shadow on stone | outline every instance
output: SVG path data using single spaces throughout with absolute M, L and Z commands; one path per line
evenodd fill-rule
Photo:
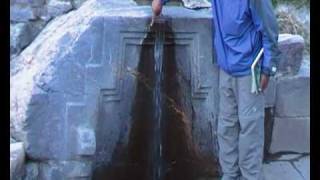
M 272 136 L 272 131 L 274 120 L 274 107 L 267 107 L 269 108 L 265 108 L 264 131 L 265 129 L 264 150 L 264 158 L 265 162 L 268 158 L 270 158 L 269 150 L 271 142 Z

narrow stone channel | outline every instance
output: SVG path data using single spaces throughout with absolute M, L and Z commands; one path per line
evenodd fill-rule
M 161 27 L 165 24 L 159 23 L 156 25 L 160 26 L 155 32 L 155 44 L 154 48 L 155 72 L 155 85 L 154 92 L 153 96 L 155 104 L 154 117 L 156 126 L 155 131 L 154 138 L 155 136 L 154 145 L 155 150 L 154 148 L 155 161 L 154 161 L 157 165 L 159 167 L 156 167 L 153 174 L 155 175 L 153 179 L 158 180 L 162 179 L 162 146 L 162 142 L 161 133 L 162 135 L 161 127 L 163 99 L 162 94 L 162 88 L 161 83 L 163 78 L 162 74 L 163 70 L 163 60 L 164 40 L 165 32 L 164 32 Z

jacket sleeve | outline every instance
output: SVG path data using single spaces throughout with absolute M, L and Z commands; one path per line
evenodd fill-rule
M 278 63 L 280 59 L 280 52 L 278 48 L 278 27 L 277 20 L 274 13 L 272 4 L 270 0 L 250 0 L 250 10 L 253 21 L 256 26 L 258 31 L 262 33 L 262 40 L 264 51 L 264 56 L 262 64 L 262 73 L 270 76 L 275 74 Z
M 163 5 L 164 5 L 169 1 L 171 0 L 161 0 Z

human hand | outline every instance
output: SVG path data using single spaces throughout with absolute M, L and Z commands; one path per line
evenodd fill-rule
M 264 74 L 261 74 L 260 85 L 262 86 L 260 87 L 262 92 L 267 88 L 269 80 L 269 76 Z
M 153 13 L 152 20 L 151 19 L 150 27 L 153 27 L 154 23 L 157 18 L 158 17 L 160 16 L 162 9 L 162 1 L 160 0 L 153 0 L 152 3 L 152 9 Z
M 161 14 L 162 8 L 162 4 L 161 0 L 153 0 L 152 2 L 152 6 L 153 16 L 159 16 Z

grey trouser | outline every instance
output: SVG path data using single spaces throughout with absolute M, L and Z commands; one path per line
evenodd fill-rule
M 256 95 L 251 93 L 251 75 L 240 77 L 234 77 L 226 73 L 220 69 L 219 90 L 220 97 L 219 106 L 218 137 L 219 149 L 219 159 L 223 174 L 222 180 L 236 180 L 240 179 L 249 180 L 259 180 L 263 179 L 262 163 L 263 159 L 264 135 L 264 97 L 263 93 Z

